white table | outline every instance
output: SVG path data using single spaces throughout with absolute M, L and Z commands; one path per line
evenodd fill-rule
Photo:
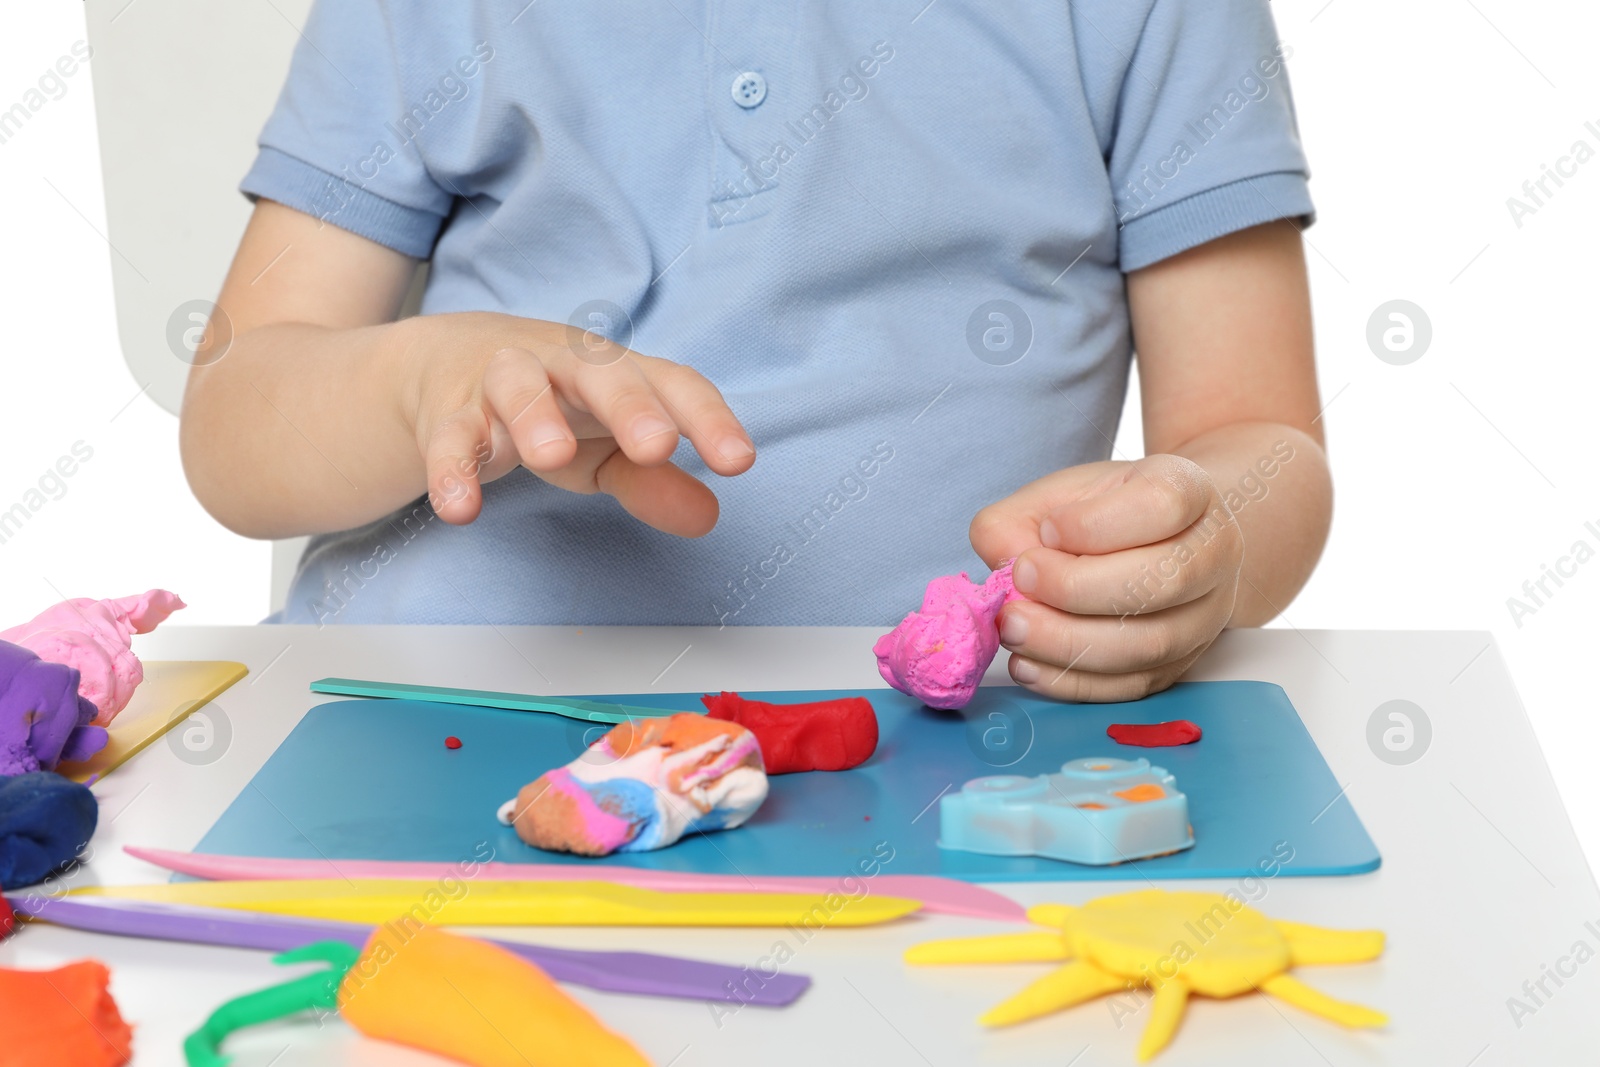
M 1195 679 L 1260 679 L 1283 685 L 1385 857 L 1380 872 L 1349 878 L 1275 878 L 1257 906 L 1275 918 L 1388 931 L 1389 951 L 1377 964 L 1303 969 L 1298 975 L 1332 995 L 1379 1007 L 1393 1018 L 1386 1033 L 1350 1033 L 1257 995 L 1224 1002 L 1194 999 L 1175 1043 L 1155 1061 L 1165 1067 L 1239 1063 L 1472 1066 L 1595 1063 L 1600 1042 L 1600 958 L 1588 960 L 1534 1002 L 1522 988 L 1583 943 L 1600 953 L 1600 898 L 1498 650 L 1485 633 L 1298 632 L 1229 632 L 1191 675 Z M 160 873 L 120 853 L 122 844 L 191 849 L 309 707 L 327 698 L 309 693 L 308 680 L 329 675 L 545 693 L 882 687 L 868 649 L 876 632 L 858 629 L 431 627 L 171 627 L 139 640 L 146 659 L 239 659 L 252 673 L 217 701 L 231 735 L 211 763 L 193 764 L 159 741 L 100 784 L 102 823 L 76 884 L 159 881 Z M 787 969 L 812 975 L 814 987 L 788 1009 L 749 1008 L 719 1019 L 701 1003 L 572 991 L 661 1065 L 760 1064 L 979 1064 L 1130 1065 L 1145 1012 L 1129 1016 L 1101 1002 L 1007 1030 L 986 1032 L 975 1021 L 980 1011 L 1046 970 L 1043 966 L 907 968 L 900 952 L 918 940 L 1011 930 L 993 923 L 937 915 L 874 928 L 825 930 L 800 948 Z M 223 999 L 281 980 L 264 953 L 91 935 L 35 925 L 0 947 L 0 965 L 44 968 L 89 955 L 107 962 L 122 1011 L 136 1026 L 136 1065 L 180 1064 L 180 1038 Z M 240 1067 L 340 1064 L 438 1064 L 435 1058 L 359 1037 L 342 1024 L 304 1022 L 243 1032 L 228 1044 Z M 494 933 L 565 946 L 638 948 L 748 964 L 769 953 L 781 930 L 542 930 Z M 1367 739 L 1373 710 L 1393 699 L 1411 700 L 1432 720 L 1432 739 L 1420 760 L 1399 766 L 1377 758 Z M 1079 902 L 1135 884 L 1063 883 L 1005 886 L 1018 900 Z M 1230 882 L 1171 883 L 1165 887 L 1222 890 Z M 1534 1010 L 1516 1020 L 1507 1004 L 1514 995 Z M 356 761 L 351 773 L 383 773 Z

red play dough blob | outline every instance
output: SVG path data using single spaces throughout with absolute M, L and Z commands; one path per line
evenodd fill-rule
M 1176 720 L 1157 724 L 1113 724 L 1107 728 L 1107 735 L 1120 744 L 1143 747 L 1165 747 L 1191 744 L 1201 739 L 1202 732 L 1199 726 L 1189 720 Z
M 445 746 L 449 749 L 453 750 L 462 748 L 462 743 L 459 738 L 452 736 L 448 736 L 445 740 Z
M 749 700 L 732 691 L 701 697 L 711 718 L 738 723 L 753 732 L 760 746 L 767 775 L 819 770 L 843 770 L 859 765 L 874 753 L 878 739 L 878 723 L 870 701 L 861 697 L 788 705 Z

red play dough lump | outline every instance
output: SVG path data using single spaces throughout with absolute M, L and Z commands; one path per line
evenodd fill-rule
M 767 775 L 819 770 L 843 770 L 859 765 L 874 753 L 878 739 L 878 723 L 870 701 L 861 697 L 797 704 L 777 704 L 747 699 L 732 691 L 701 697 L 711 718 L 738 723 L 751 731 L 758 741 Z
M 103 963 L 93 960 L 80 960 L 49 971 L 29 971 L 0 968 L 0 1067 L 119 1067 L 131 1059 L 131 1027 L 122 1019 L 108 988 L 110 973 Z
M 1120 744 L 1143 747 L 1165 747 L 1191 744 L 1201 739 L 1202 732 L 1199 726 L 1189 720 L 1176 720 L 1157 724 L 1113 724 L 1107 728 L 1107 735 Z
M 445 740 L 445 745 L 448 749 L 455 750 L 460 749 L 462 746 L 460 739 L 454 736 L 448 736 Z

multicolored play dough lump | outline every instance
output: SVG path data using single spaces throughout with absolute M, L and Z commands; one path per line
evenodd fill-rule
M 672 845 L 687 833 L 736 828 L 749 819 L 765 799 L 769 788 L 760 748 L 752 732 L 738 724 L 689 713 L 618 724 L 572 762 L 541 775 L 500 808 L 499 820 L 513 826 L 521 839 L 534 847 L 591 856 L 652 850 Z
M 896 628 L 878 640 L 873 648 L 881 675 L 891 686 L 937 709 L 960 709 L 970 702 L 1000 646 L 996 618 L 1003 603 L 1026 598 L 1013 586 L 1011 561 L 1007 561 L 980 586 L 970 581 L 966 573 L 936 578 L 928 584 L 920 611 L 911 612 Z

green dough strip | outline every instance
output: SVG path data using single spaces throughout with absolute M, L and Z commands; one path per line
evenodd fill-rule
M 341 678 L 323 678 L 311 682 L 310 689 L 318 693 L 375 698 L 408 699 L 518 711 L 547 713 L 585 721 L 614 724 L 645 718 L 664 717 L 693 709 L 679 710 L 636 706 L 568 698 L 426 686 Z
M 336 1011 L 338 1006 L 338 990 L 346 974 L 359 958 L 361 951 L 351 945 L 337 941 L 321 941 L 274 956 L 272 962 L 280 965 L 312 961 L 327 962 L 329 968 L 235 998 L 215 1010 L 200 1028 L 188 1035 L 182 1047 L 188 1067 L 225 1067 L 231 1060 L 220 1051 L 223 1041 L 235 1031 L 309 1010 Z

